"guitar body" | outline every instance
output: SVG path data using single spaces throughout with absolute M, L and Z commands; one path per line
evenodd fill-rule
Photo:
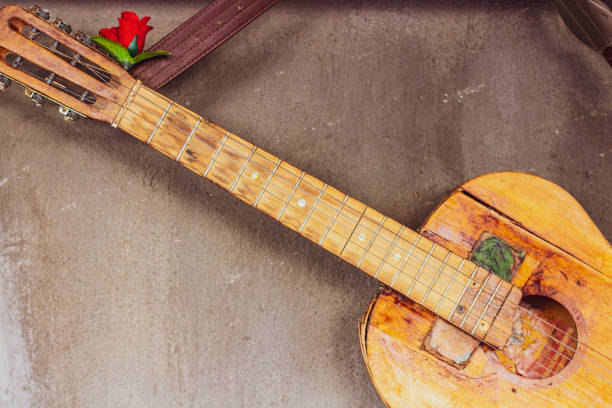
M 507 280 L 523 289 L 522 314 L 534 327 L 516 327 L 517 343 L 500 351 L 489 348 L 442 321 L 432 313 L 388 288 L 381 288 L 360 324 L 362 351 L 372 380 L 383 401 L 390 407 L 546 407 L 607 406 L 612 400 L 609 384 L 600 378 L 607 376 L 606 358 L 594 350 L 608 350 L 612 329 L 610 322 L 610 274 L 612 270 L 612 248 L 576 200 L 555 184 L 528 174 L 503 172 L 484 175 L 463 184 L 439 205 L 421 229 L 424 235 L 460 255 L 473 258 L 475 249 L 484 237 L 494 236 L 511 248 L 515 262 Z M 554 331 L 552 326 L 563 329 Z
M 27 10 L 17 6 L 0 7 L 0 88 L 14 82 L 24 85 L 28 96 L 39 105 L 45 98 L 60 105 L 60 112 L 70 119 L 86 117 L 105 122 L 128 133 L 228 192 L 395 290 L 384 288 L 376 295 L 360 325 L 362 350 L 372 381 L 388 407 L 611 407 L 610 358 L 612 248 L 577 202 L 567 192 L 546 180 L 520 173 L 497 173 L 481 176 L 460 186 L 433 212 L 419 234 L 344 193 L 151 90 L 87 44 L 83 35 L 67 35 L 60 20 L 48 21 L 48 12 L 35 6 Z

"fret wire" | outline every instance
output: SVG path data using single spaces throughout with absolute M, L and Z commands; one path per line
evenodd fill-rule
M 466 274 L 465 276 L 467 276 Z M 126 86 L 126 88 L 127 88 L 127 87 Z M 127 108 L 126 109 L 127 111 Z
M 460 295 L 455 303 L 453 308 L 447 319 L 448 320 L 450 321 L 458 305 L 462 299 L 468 287 L 471 283 L 475 275 L 479 268 L 480 267 L 476 266 L 470 277 L 470 278 L 467 283 L 464 287 Z
M 407 298 L 408 297 L 415 285 L 423 270 L 429 259 L 430 258 L 433 251 L 437 245 L 438 244 L 434 243 L 433 244 L 417 273 L 410 287 L 406 293 Z
M 360 268 L 361 264 L 363 261 L 367 253 L 371 247 L 382 226 L 388 217 L 384 216 L 383 216 L 382 220 L 381 220 L 375 233 L 373 234 L 371 239 L 363 253 L 357 265 L 356 264 L 357 268 Z
M 139 81 L 137 81 L 130 91 L 127 99 L 129 99 L 137 92 L 135 92 L 138 87 L 139 83 Z M 125 105 L 117 104 L 122 108 L 118 116 L 118 118 L 121 114 L 121 111 L 130 111 L 134 113 L 136 113 L 128 108 L 128 104 L 123 104 Z M 147 101 L 152 103 L 155 106 L 160 107 L 159 105 L 144 96 L 143 95 L 143 99 Z M 177 105 L 179 109 L 181 109 L 188 113 L 192 113 L 180 105 Z M 117 127 L 117 119 L 115 119 L 113 126 Z M 174 125 L 171 125 L 176 128 L 180 130 L 179 128 Z M 265 158 L 264 157 L 265 160 L 270 161 L 269 159 Z M 182 119 L 178 118 L 178 120 L 180 120 L 184 122 Z M 125 86 L 123 86 L 127 89 L 129 87 Z M 466 273 L 463 275 L 467 277 Z M 241 143 L 240 139 L 238 142 Z
M 394 276 L 394 281 L 398 280 L 399 274 L 396 274 L 395 278 Z M 208 171 L 209 173 L 210 167 L 212 164 L 213 163 L 209 164 L 209 167 L 205 173 L 205 175 Z M 220 151 L 221 150 L 218 150 L 215 156 L 216 157 Z M 345 218 L 349 218 L 346 215 L 342 214 Z M 230 134 L 229 130 L 227 135 L 226 133 L 226 137 Z M 230 149 L 234 151 L 236 151 L 230 147 L 227 147 Z M 327 235 L 329 231 L 328 229 L 325 234 Z M 223 144 L 224 144 L 226 140 L 224 137 L 224 141 Z M 269 158 L 264 160 L 268 160 L 269 162 Z M 431 265 L 426 265 L 426 267 L 429 266 Z M 464 274 L 464 276 L 468 276 L 466 275 Z M 337 217 L 338 216 L 334 217 L 337 218 Z M 407 259 L 406 262 L 408 259 L 407 257 Z M 405 262 L 404 265 L 405 267 Z M 307 191 L 306 193 L 308 193 Z M 350 206 L 349 208 L 351 208 Z M 333 224 L 332 225 L 333 227 Z
M 440 275 L 448 260 L 451 254 L 451 252 L 449 251 L 443 262 L 437 272 L 437 273 L 433 279 L 431 284 L 428 288 L 423 298 L 420 303 L 423 304 L 428 296 Z
M 467 259 L 463 258 L 459 266 L 455 271 L 455 273 L 446 288 L 443 294 L 434 311 L 437 314 L 439 308 L 445 298 L 451 287 L 455 282 L 456 277 L 457 277 L 459 272 L 465 264 L 466 260 Z
M 348 245 L 350 241 L 350 239 L 355 232 L 359 225 L 368 208 L 369 207 L 365 207 L 362 213 L 361 213 L 357 222 L 352 229 L 348 237 L 341 250 L 339 253 L 339 257 L 342 257 L 342 255 L 344 251 Z M 365 249 L 358 245 L 357 245 L 360 249 Z
M 346 195 L 342 202 L 340 206 L 338 208 L 335 214 L 331 220 L 327 228 L 319 242 L 319 246 L 321 246 L 324 240 L 331 229 L 337 217 L 344 206 L 349 197 L 350 196 Z
M 269 175 L 262 189 L 254 203 L 252 206 L 256 208 L 260 200 L 267 188 L 273 177 L 280 165 L 282 160 L 278 159 L 273 170 L 272 171 Z
M 121 107 L 117 115 L 111 124 L 112 128 L 117 128 L 119 124 L 123 119 L 125 115 L 128 111 L 135 113 L 135 112 L 130 110 L 129 108 L 134 100 L 139 90 L 142 85 L 142 81 L 137 79 L 132 88 L 131 88 L 127 97 L 123 104 L 117 104 Z
M 485 280 L 481 285 L 477 294 L 471 304 L 459 327 L 461 329 L 463 325 L 467 319 L 467 318 L 471 313 L 471 311 L 475 305 L 480 295 L 484 289 L 492 273 L 489 273 L 486 278 Z
M 548 369 L 549 368 L 542 366 L 547 370 L 552 372 L 552 370 Z M 121 106 L 127 110 L 124 105 L 119 105 Z M 595 351 L 597 352 L 602 355 L 604 354 L 602 354 L 596 350 Z M 596 375 L 596 377 L 600 378 L 602 377 L 600 377 Z M 605 381 L 609 383 L 609 382 L 604 379 L 603 380 Z M 127 88 L 124 84 L 123 86 Z M 121 83 L 118 85 L 122 85 Z M 113 122 L 114 127 L 115 126 Z M 604 356 L 605 358 L 605 355 Z
M 125 108 L 125 110 L 128 110 L 126 106 L 124 105 L 119 105 L 123 108 Z M 149 100 L 146 98 L 145 98 L 145 99 Z M 466 274 L 465 276 L 467 276 Z
M 151 100 L 148 100 L 145 96 L 144 99 L 149 101 Z M 269 159 L 265 158 L 264 157 L 265 160 L 270 161 Z M 178 127 L 177 127 L 173 125 L 171 126 L 173 126 L 178 129 Z M 240 143 L 242 141 L 239 140 L 238 142 Z M 129 110 L 129 108 L 126 108 L 126 110 Z M 468 275 L 464 274 L 462 275 L 466 276 Z M 229 147 L 230 149 L 232 148 L 230 147 Z M 189 112 L 188 110 L 187 112 Z M 233 148 L 232 150 L 234 150 Z M 349 208 L 351 208 L 350 206 Z M 178 106 L 178 105 L 177 104 L 177 106 Z M 181 106 L 181 108 L 182 108 L 182 107 Z M 184 108 L 183 107 L 183 109 L 184 109 Z M 130 109 L 130 111 L 131 111 L 131 110 Z M 180 121 L 180 118 L 179 119 Z M 179 130 L 180 130 L 181 129 L 179 129 Z M 344 214 L 343 215 L 344 217 Z M 345 215 L 345 217 L 346 217 L 346 216 Z M 435 257 L 434 256 L 434 258 L 435 258 Z
M 173 105 L 173 101 L 170 101 L 163 114 L 158 122 L 155 127 L 147 142 L 148 146 L 152 142 L 153 138 L 169 111 L 172 105 Z
M 284 204 L 276 218 L 279 221 L 287 206 L 291 200 L 303 178 L 305 174 L 303 170 L 300 176 L 287 199 Z
M 500 280 L 495 290 L 492 295 L 489 299 L 483 311 L 480 315 L 476 323 L 472 329 L 470 333 L 472 336 L 483 318 L 493 299 L 496 295 L 503 281 L 500 277 Z M 503 305 L 503 303 L 501 307 L 500 305 L 500 309 Z
M 203 173 L 203 177 L 206 177 L 211 169 L 216 160 L 217 157 L 227 140 L 230 134 L 230 131 L 228 130 L 219 146 L 215 152 L 211 160 L 211 161 L 207 167 L 206 171 Z
M 383 266 L 386 262 L 390 253 L 396 244 L 398 240 L 405 228 L 404 224 L 403 226 L 402 224 L 401 228 L 393 242 L 385 254 L 385 255 L 377 270 L 374 275 L 374 278 L 378 278 L 379 273 Z
M 421 235 L 418 235 L 417 239 L 413 245 L 412 249 L 411 247 L 411 253 L 417 245 L 421 237 Z M 476 272 L 478 268 L 476 268 L 472 275 L 473 276 Z M 462 269 L 461 268 L 463 265 L 463 261 L 462 263 L 458 269 Z M 468 317 L 470 313 L 471 315 L 471 309 L 472 309 L 471 307 L 469 312 L 468 313 Z M 411 255 L 408 255 L 407 259 L 409 259 L 409 256 Z M 483 288 L 484 287 L 481 287 L 481 292 Z M 493 299 L 490 299 L 490 303 L 492 300 Z M 343 202 L 344 203 L 346 200 L 343 201 Z M 400 272 L 404 272 L 402 271 L 400 270 Z M 219 164 L 223 165 L 222 163 Z M 465 260 L 466 259 L 462 260 L 465 261 Z M 440 292 L 435 292 L 438 293 Z
M 237 176 L 229 190 L 230 193 L 232 193 L 239 180 L 245 169 L 248 163 L 251 159 L 256 149 L 256 145 L 255 147 L 254 145 L 249 155 L 242 166 Z
M 299 232 L 301 233 L 306 224 L 313 212 L 328 185 L 324 183 L 324 185 L 309 211 L 306 217 L 300 227 L 298 231 Z
M 161 107 L 152 101 L 148 98 L 144 96 L 142 98 L 147 101 L 153 104 L 154 106 L 159 107 Z M 191 112 L 185 108 L 179 105 L 177 105 L 178 108 L 183 110 L 187 113 L 191 113 L 189 114 L 193 113 Z M 243 145 L 247 142 L 240 139 L 237 139 L 237 142 Z M 271 162 L 271 160 L 263 156 L 260 156 L 265 160 Z M 176 126 L 171 124 L 171 125 L 180 131 L 180 129 Z M 227 147 L 231 150 L 236 151 L 230 147 Z M 179 118 L 177 119 L 181 121 L 185 121 Z M 353 208 L 349 206 L 349 208 L 354 210 Z M 343 214 L 341 214 L 345 217 L 348 217 Z M 126 110 L 129 110 L 129 108 L 126 108 Z M 310 183 L 306 182 L 306 183 L 311 185 Z M 120 105 L 124 107 L 126 106 Z M 280 177 L 281 179 L 283 178 L 281 177 Z M 309 193 L 307 192 L 306 192 L 307 194 Z M 404 238 L 399 238 L 402 239 Z M 466 276 L 468 275 L 463 275 Z
M 392 287 L 396 282 L 402 272 L 404 268 L 411 256 L 413 251 L 416 247 L 421 238 L 421 234 L 418 234 L 417 238 L 408 252 L 405 259 L 400 267 L 395 274 L 393 279 L 390 285 Z
M 246 142 L 239 139 L 237 139 L 238 143 L 240 143 L 244 145 Z M 179 105 L 177 105 L 179 108 L 184 110 L 189 113 L 192 113 Z M 260 156 L 264 158 L 264 160 L 272 162 L 268 159 L 263 156 Z M 151 102 L 151 100 L 145 97 L 142 98 L 145 99 L 145 100 Z M 180 131 L 180 129 L 176 126 L 171 124 L 171 125 Z M 229 147 L 227 148 L 234 151 L 236 150 Z M 133 111 L 132 111 L 128 108 L 125 109 L 134 113 Z M 152 104 L 158 107 L 160 106 L 154 103 Z M 463 275 L 467 277 L 466 273 L 465 275 L 464 273 Z M 346 217 L 343 213 L 342 215 L 345 217 Z M 182 121 L 179 117 L 178 119 Z M 209 135 L 208 137 L 212 139 Z M 308 184 L 311 184 L 307 182 L 305 182 Z M 352 209 L 354 208 L 350 207 L 348 207 Z M 258 164 L 260 167 L 262 166 Z M 307 194 L 309 193 L 307 192 L 306 192 Z M 402 239 L 404 238 L 399 238 Z
M 191 132 L 187 138 L 185 142 L 177 156 L 176 160 L 177 162 L 181 159 L 180 158 L 186 149 L 191 139 L 196 132 L 203 118 L 200 116 L 196 124 Z

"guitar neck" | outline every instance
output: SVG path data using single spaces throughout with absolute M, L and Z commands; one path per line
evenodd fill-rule
M 501 330 L 490 330 L 498 315 L 505 319 L 499 312 L 509 297 L 512 285 L 395 221 L 357 200 L 231 133 L 142 85 L 138 81 L 113 124 L 196 173 L 213 182 L 249 205 L 263 212 L 332 253 L 398 291 L 471 334 L 492 344 L 504 343 L 508 336 Z

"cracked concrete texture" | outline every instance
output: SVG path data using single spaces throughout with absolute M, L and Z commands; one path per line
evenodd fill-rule
M 382 406 L 367 376 L 358 343 L 357 322 L 378 287 L 373 280 L 121 132 L 91 121 L 65 124 L 51 106 L 36 110 L 15 86 L 0 99 L 3 122 L 0 143 L 0 404 L 15 407 L 222 407 L 363 407 Z M 162 90 L 165 95 L 415 229 L 442 198 L 459 183 L 483 173 L 500 170 L 526 171 L 552 180 L 575 195 L 609 239 L 612 235 L 609 200 L 612 187 L 612 75 L 604 60 L 576 40 L 548 1 L 284 1 Z M 44 2 L 38 2 L 86 33 L 114 24 L 123 8 L 153 17 L 150 45 L 201 7 L 201 2 Z

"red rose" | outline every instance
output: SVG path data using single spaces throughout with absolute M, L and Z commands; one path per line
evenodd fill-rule
M 147 16 L 139 20 L 138 16 L 133 12 L 127 11 L 123 11 L 119 20 L 119 27 L 105 28 L 99 31 L 99 35 L 113 41 L 121 43 L 125 47 L 128 49 L 135 36 L 138 48 L 137 53 L 141 53 L 144 47 L 146 35 L 153 27 L 146 25 L 150 18 Z

